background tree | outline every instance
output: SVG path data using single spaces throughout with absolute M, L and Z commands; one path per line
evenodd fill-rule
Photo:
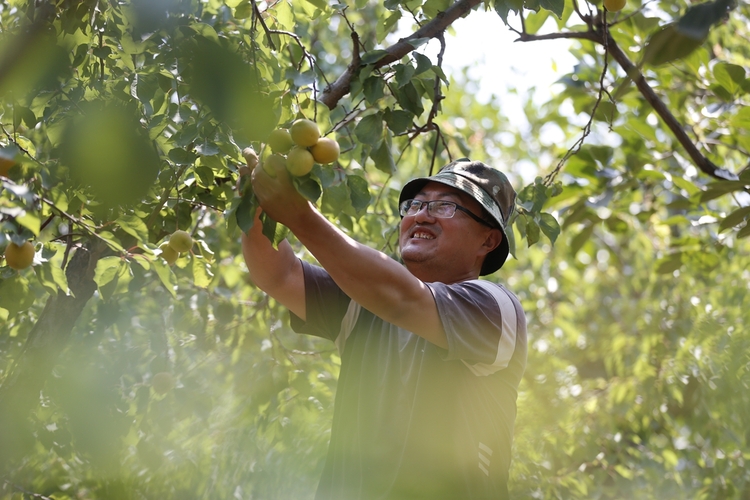
M 265 159 L 269 132 L 302 117 L 316 121 L 325 136 L 337 138 L 343 153 L 334 167 L 315 166 L 311 174 L 297 179 L 298 188 L 352 236 L 396 256 L 397 195 L 404 181 L 463 155 L 504 166 L 521 188 L 512 259 L 498 276 L 518 292 L 527 310 L 533 347 L 520 398 L 512 489 L 518 497 L 600 498 L 676 496 L 711 498 L 750 498 L 750 437 L 748 260 L 750 161 L 748 94 L 748 7 L 724 0 L 689 5 L 663 0 L 608 13 L 600 4 L 558 0 L 381 2 L 136 0 L 118 3 L 95 0 L 30 2 L 0 0 L 0 212 L 5 260 L 0 268 L 0 490 L 2 498 L 143 498 L 161 497 L 310 498 L 323 464 L 340 359 L 331 344 L 291 333 L 285 311 L 247 283 L 238 243 L 239 231 L 248 227 L 254 201 L 249 188 L 240 196 L 235 188 L 244 148 L 251 146 Z M 520 42 L 546 44 L 569 40 L 579 63 L 549 102 L 539 105 L 523 94 L 529 129 L 514 129 L 495 101 L 481 103 L 471 96 L 471 83 L 444 70 L 445 33 L 457 19 L 481 9 L 495 10 L 499 29 L 514 29 Z M 162 246 L 177 229 L 189 232 L 195 244 L 171 265 Z M 537 164 L 539 178 L 522 187 L 520 169 Z M 270 239 L 287 236 L 270 219 L 263 224 Z M 35 248 L 32 266 L 18 250 L 29 240 Z M 548 141 L 550 129 L 563 140 Z

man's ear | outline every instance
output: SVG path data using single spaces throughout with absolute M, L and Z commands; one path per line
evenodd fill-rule
M 483 244 L 483 248 L 487 250 L 487 253 L 489 253 L 495 249 L 500 245 L 503 240 L 503 235 L 500 229 L 492 228 L 487 234 L 486 238 Z

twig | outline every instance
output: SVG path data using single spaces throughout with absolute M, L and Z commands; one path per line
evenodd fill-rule
M 276 50 L 275 44 L 273 42 L 269 29 L 265 23 L 265 22 L 255 0 L 252 0 L 253 11 L 254 11 L 256 18 L 260 23 L 268 39 L 268 43 L 272 50 Z
M 40 494 L 29 491 L 20 486 L 16 484 L 12 483 L 6 479 L 4 483 L 21 492 L 25 495 L 27 495 L 35 499 L 46 500 L 54 500 L 53 498 Z
M 544 178 L 544 185 L 548 186 L 552 184 L 566 162 L 570 157 L 578 153 L 583 145 L 587 136 L 590 134 L 596 112 L 605 93 L 609 95 L 605 88 L 605 79 L 608 68 L 608 60 L 609 48 L 607 43 L 608 37 L 605 35 L 603 44 L 604 52 L 604 60 L 599 82 L 599 88 L 597 98 L 591 111 L 589 119 L 583 129 L 582 135 L 566 153 L 553 170 Z M 603 19 L 602 28 L 607 36 L 606 9 L 603 13 Z

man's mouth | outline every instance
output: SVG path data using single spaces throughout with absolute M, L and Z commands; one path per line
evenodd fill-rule
M 435 236 L 427 232 L 423 231 L 416 231 L 412 234 L 412 238 L 419 239 L 425 239 L 430 240 L 435 239 Z

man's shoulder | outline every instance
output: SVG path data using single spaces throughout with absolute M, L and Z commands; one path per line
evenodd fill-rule
M 443 285 L 449 290 L 460 293 L 476 294 L 489 295 L 500 301 L 510 300 L 520 306 L 520 301 L 516 295 L 503 284 L 483 279 L 470 279 L 447 285 Z

